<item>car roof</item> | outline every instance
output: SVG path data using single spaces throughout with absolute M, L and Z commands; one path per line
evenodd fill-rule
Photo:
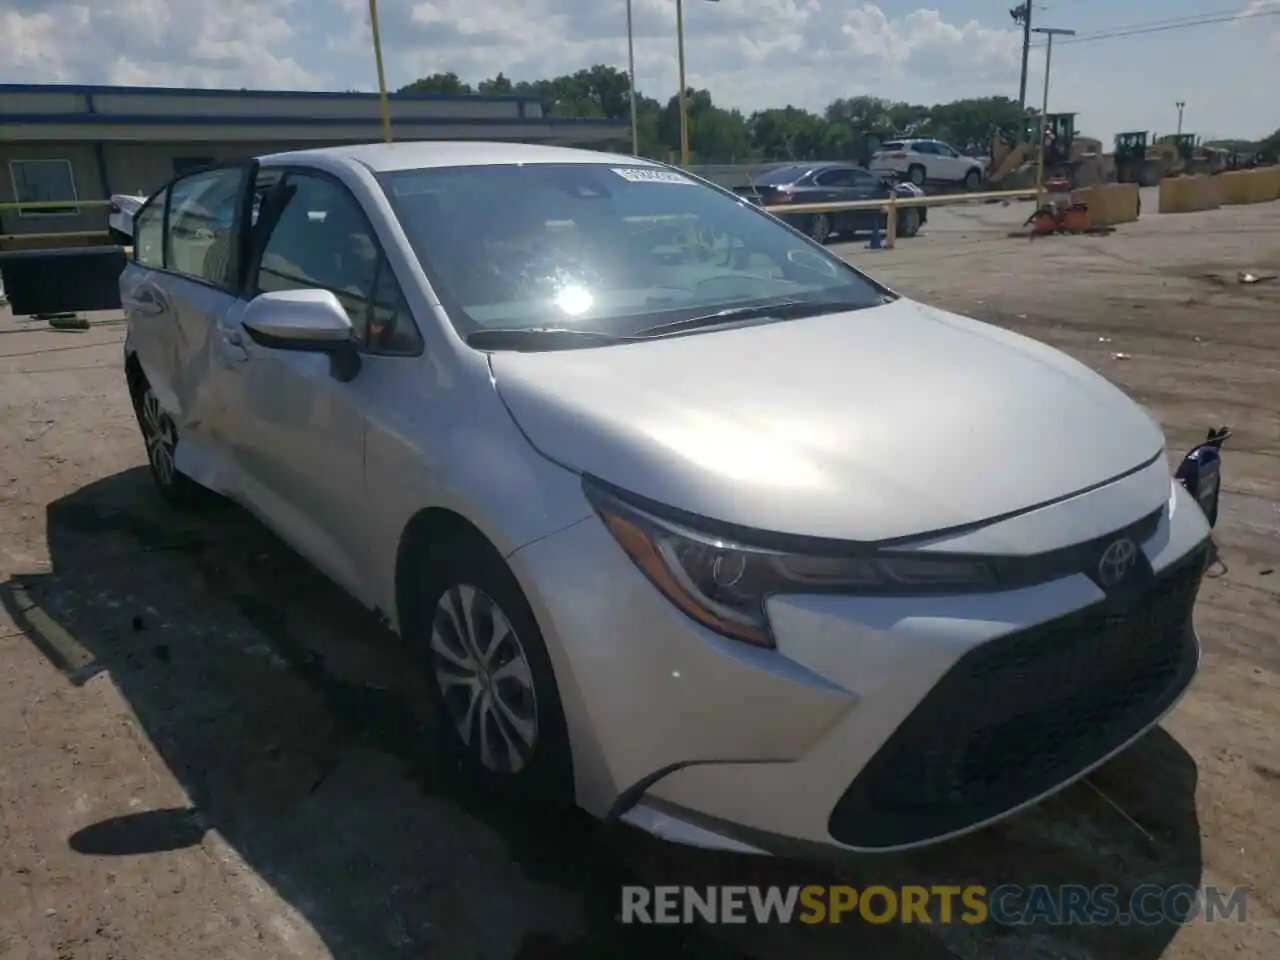
M 630 166 L 659 166 L 651 161 L 631 156 L 580 149 L 507 142 L 463 141 L 403 141 L 405 142 L 356 144 L 282 152 L 259 157 L 259 161 L 271 165 L 320 161 L 327 159 L 360 163 L 376 173 L 431 167 L 558 163 L 622 164 Z

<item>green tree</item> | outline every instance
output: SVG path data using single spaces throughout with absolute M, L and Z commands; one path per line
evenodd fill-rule
M 454 94 L 471 94 L 473 90 L 470 84 L 460 79 L 456 73 L 449 72 L 445 73 L 436 73 L 416 80 L 400 88 L 397 93 L 431 93 Z

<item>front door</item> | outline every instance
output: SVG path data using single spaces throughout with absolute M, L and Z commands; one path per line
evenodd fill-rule
M 400 290 L 358 201 L 340 181 L 315 171 L 261 169 L 250 236 L 251 259 L 244 302 L 262 293 L 305 288 L 330 289 L 346 307 L 365 357 L 360 374 L 347 383 L 333 377 L 327 355 L 276 350 L 255 343 L 239 325 L 240 310 L 227 315 L 220 341 L 245 353 L 241 363 L 231 353 L 223 367 L 227 395 L 235 398 L 220 429 L 231 440 L 247 506 L 320 569 L 359 598 L 366 595 L 368 511 L 364 470 L 364 444 L 370 407 L 386 370 L 381 364 L 397 345 L 380 340 L 389 328 L 382 303 L 401 304 Z

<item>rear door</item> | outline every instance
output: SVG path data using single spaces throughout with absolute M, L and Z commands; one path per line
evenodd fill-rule
M 946 172 L 936 144 L 932 141 L 920 140 L 913 143 L 911 161 L 912 165 L 922 165 L 925 169 L 925 176 L 928 181 L 946 179 Z
M 130 340 L 145 375 L 165 410 L 173 417 L 182 440 L 176 451 L 177 468 L 199 482 L 221 490 L 217 476 L 220 457 L 208 428 L 217 400 L 210 383 L 210 339 L 221 315 L 235 308 L 240 280 L 240 225 L 252 163 L 208 169 L 176 180 L 138 213 L 133 262 L 121 278 L 122 302 L 130 322 Z

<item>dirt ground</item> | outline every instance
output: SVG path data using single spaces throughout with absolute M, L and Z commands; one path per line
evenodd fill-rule
M 1136 960 L 1280 957 L 1280 350 L 1280 278 L 1280 203 L 1193 215 L 1149 217 L 1110 237 L 1015 240 L 1003 236 L 1029 209 L 1024 205 L 938 209 L 922 235 L 888 252 L 851 244 L 836 248 L 907 295 L 1005 325 L 1063 348 L 1113 378 L 1159 416 L 1178 455 L 1213 425 L 1229 424 L 1219 563 L 1203 589 L 1196 619 L 1205 648 L 1200 678 L 1165 725 L 1084 783 L 998 827 L 914 856 L 869 858 L 834 868 L 679 850 L 572 815 L 517 809 L 474 795 L 437 758 L 405 655 L 381 627 L 237 509 L 177 519 L 153 497 L 122 380 L 119 318 L 96 317 L 89 331 L 59 332 L 0 311 L 0 958 L 19 960 L 276 960 L 616 958 L 848 958 Z M 856 883 L 1180 883 L 1251 887 L 1247 924 L 1095 927 L 624 928 L 615 923 L 621 882 L 813 883 L 840 875 Z

